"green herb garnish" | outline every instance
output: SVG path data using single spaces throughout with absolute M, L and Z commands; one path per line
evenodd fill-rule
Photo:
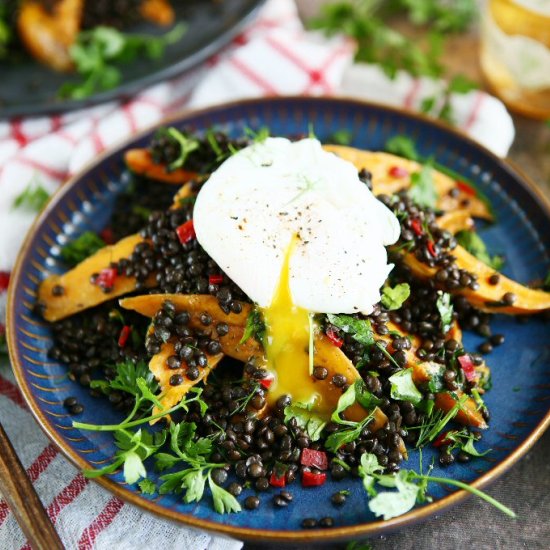
M 126 34 L 114 28 L 105 26 L 97 26 L 90 30 L 80 32 L 75 42 L 70 49 L 70 55 L 76 70 L 84 78 L 81 82 L 64 84 L 58 92 L 61 97 L 73 99 L 83 99 L 95 93 L 111 89 L 119 85 L 122 79 L 122 75 L 118 66 L 142 58 L 154 60 L 162 57 L 167 46 L 176 42 L 185 34 L 186 26 L 181 22 L 168 32 L 161 36 Z
M 97 234 L 90 231 L 86 231 L 73 241 L 62 247 L 60 254 L 64 261 L 71 266 L 76 265 L 92 255 L 107 245 Z
M 381 303 L 387 310 L 395 310 L 400 308 L 410 295 L 410 287 L 408 283 L 400 283 L 393 287 L 389 286 L 385 286 L 382 291 Z
M 444 334 L 448 332 L 453 322 L 453 306 L 451 300 L 451 296 L 449 293 L 438 291 L 438 297 L 436 301 L 436 307 L 439 313 L 441 321 L 441 328 Z
M 476 232 L 469 230 L 462 230 L 455 235 L 456 241 L 470 253 L 478 259 L 496 271 L 500 271 L 503 267 L 504 263 L 504 257 L 500 255 L 491 256 L 488 252 L 485 244 L 481 238 Z
M 24 209 L 36 212 L 40 212 L 48 201 L 50 196 L 47 190 L 34 178 L 25 189 L 14 199 L 13 206 L 14 209 Z
M 433 179 L 431 166 L 427 164 L 422 167 L 421 171 L 411 174 L 411 185 L 408 192 L 412 200 L 421 207 L 435 208 L 437 204 L 438 194 Z
M 306 431 L 307 435 L 313 442 L 319 440 L 326 423 L 319 415 L 312 411 L 313 404 L 307 404 L 296 402 L 284 408 L 284 420 L 285 424 L 289 422 L 291 418 L 295 418 L 298 426 Z
M 349 315 L 342 314 L 338 315 L 334 314 L 327 314 L 326 316 L 329 322 L 344 332 L 351 335 L 357 341 L 366 346 L 374 345 L 374 335 L 370 321 L 367 319 L 358 319 Z
M 392 399 L 403 401 L 408 401 L 416 405 L 421 401 L 423 397 L 421 392 L 417 388 L 412 379 L 412 368 L 406 368 L 392 375 L 388 380 L 391 384 L 390 394 Z
M 254 337 L 257 341 L 263 345 L 265 340 L 266 328 L 261 312 L 257 308 L 253 308 L 248 315 L 243 336 L 239 343 L 242 344 L 246 342 L 249 338 Z

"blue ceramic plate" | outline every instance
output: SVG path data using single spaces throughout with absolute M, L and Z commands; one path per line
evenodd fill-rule
M 233 135 L 240 135 L 244 127 L 268 126 L 273 135 L 294 135 L 307 132 L 311 124 L 320 140 L 327 140 L 337 130 L 346 129 L 353 135 L 352 146 L 381 150 L 389 137 L 402 133 L 414 139 L 422 156 L 430 156 L 474 181 L 491 198 L 499 223 L 482 231 L 491 251 L 506 254 L 506 274 L 524 283 L 546 275 L 550 264 L 550 220 L 548 206 L 536 188 L 502 161 L 463 136 L 429 120 L 384 107 L 346 100 L 297 98 L 283 98 L 239 102 L 186 115 L 170 124 L 198 131 L 217 126 Z M 49 359 L 46 352 L 51 343 L 50 329 L 32 311 L 37 287 L 48 272 L 61 272 L 58 247 L 85 230 L 99 230 L 108 217 L 116 195 L 125 185 L 123 152 L 127 147 L 146 146 L 154 130 L 149 131 L 103 156 L 86 171 L 61 188 L 34 225 L 23 248 L 12 280 L 8 314 L 9 346 L 16 375 L 27 402 L 46 433 L 78 467 L 97 467 L 109 461 L 115 450 L 111 435 L 74 430 L 62 403 L 67 396 L 74 395 L 86 406 L 81 421 L 99 423 L 118 422 L 119 415 L 88 395 L 87 391 L 67 378 L 65 367 Z M 295 500 L 287 509 L 275 509 L 268 494 L 262 496 L 263 504 L 258 511 L 220 516 L 213 511 L 209 497 L 199 504 L 184 505 L 175 495 L 143 497 L 136 486 L 124 485 L 121 473 L 97 481 L 122 498 L 158 514 L 194 526 L 249 539 L 302 540 L 341 538 L 377 533 L 396 528 L 439 512 L 466 497 L 464 491 L 452 491 L 436 485 L 430 486 L 433 503 L 421 506 L 405 515 L 386 522 L 379 521 L 368 511 L 366 497 L 358 481 L 328 482 L 319 489 L 293 489 Z M 506 334 L 506 342 L 489 356 L 494 384 L 486 399 L 492 415 L 491 426 L 483 438 L 483 448 L 492 448 L 490 455 L 441 471 L 436 467 L 433 475 L 450 476 L 482 487 L 502 473 L 527 451 L 549 423 L 550 326 L 538 318 L 521 325 L 512 318 L 496 316 L 493 323 L 494 332 Z M 333 515 L 336 526 L 329 530 L 301 531 L 300 522 L 306 516 L 319 517 Z M 345 507 L 335 510 L 328 497 L 341 488 L 352 491 Z M 480 338 L 466 333 L 465 347 L 475 350 Z M 405 467 L 418 469 L 419 455 L 413 451 Z M 431 450 L 424 451 L 424 466 L 432 460 Z

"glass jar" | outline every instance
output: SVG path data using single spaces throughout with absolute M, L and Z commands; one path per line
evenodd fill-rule
M 481 67 L 490 87 L 511 109 L 528 116 L 543 119 L 550 119 L 550 0 L 489 0 L 484 7 L 481 30 Z

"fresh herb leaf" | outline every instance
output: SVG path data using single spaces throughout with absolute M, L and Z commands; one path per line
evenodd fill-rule
M 327 140 L 327 142 L 336 144 L 346 146 L 350 145 L 353 139 L 353 133 L 349 130 L 345 129 L 341 129 L 334 132 Z
M 393 287 L 389 286 L 385 286 L 382 291 L 381 303 L 387 310 L 395 310 L 400 308 L 410 295 L 410 287 L 408 283 L 401 283 Z
M 21 193 L 14 199 L 13 206 L 14 209 L 23 209 L 35 212 L 40 212 L 48 201 L 49 199 L 49 192 L 34 178 Z
M 458 232 L 455 236 L 458 243 L 474 256 L 484 263 L 492 268 L 496 271 L 500 271 L 503 267 L 504 263 L 504 258 L 500 255 L 490 256 L 485 244 L 481 238 L 476 232 L 469 230 L 463 230 Z
M 299 427 L 305 430 L 312 442 L 319 440 L 326 423 L 319 415 L 312 411 L 313 405 L 296 402 L 284 408 L 284 422 L 288 423 L 291 418 L 295 418 L 298 426 Z
M 344 420 L 340 419 L 340 414 L 355 403 L 356 399 L 356 393 L 355 384 L 353 384 L 342 394 L 338 401 L 336 409 L 333 412 L 331 416 L 331 420 L 337 424 L 352 425 L 352 426 L 356 424 L 356 422 Z
M 451 295 L 442 291 L 438 291 L 438 297 L 436 301 L 436 307 L 439 313 L 441 321 L 441 326 L 443 333 L 447 333 L 451 326 L 453 322 L 453 306 L 451 302 Z
M 184 166 L 190 153 L 191 153 L 199 148 L 199 141 L 195 138 L 184 134 L 174 127 L 171 127 L 166 130 L 167 135 L 173 139 L 180 147 L 179 157 L 168 166 L 169 170 L 174 170 Z
M 371 392 L 367 388 L 363 380 L 361 378 L 356 381 L 354 385 L 355 389 L 355 397 L 357 402 L 362 405 L 365 409 L 370 410 L 376 406 L 380 405 L 382 403 L 382 399 L 378 398 Z
M 64 261 L 71 266 L 76 265 L 95 253 L 106 245 L 106 244 L 97 234 L 90 231 L 86 231 L 73 241 L 62 247 L 60 254 Z
M 155 483 L 151 480 L 147 478 L 145 478 L 139 482 L 138 485 L 140 489 L 143 494 L 151 495 L 155 493 L 156 491 L 156 487 Z
M 253 143 L 263 143 L 266 139 L 270 137 L 270 130 L 267 126 L 263 126 L 256 130 L 249 127 L 244 127 L 244 132 L 245 136 L 249 138 Z
M 386 491 L 380 492 L 375 496 L 369 500 L 369 509 L 378 517 L 382 516 L 384 521 L 401 515 L 412 509 L 416 503 L 419 491 L 419 487 L 416 483 L 409 481 L 407 471 L 403 470 L 393 477 L 396 491 Z M 379 483 L 382 479 L 379 475 L 378 479 Z M 386 484 L 390 481 L 386 479 Z
M 83 99 L 95 93 L 116 87 L 120 83 L 122 76 L 118 66 L 140 58 L 157 59 L 163 55 L 166 47 L 178 41 L 184 35 L 186 28 L 181 22 L 168 32 L 161 36 L 126 34 L 112 27 L 102 26 L 97 26 L 90 30 L 80 32 L 75 42 L 70 49 L 70 55 L 76 70 L 82 77 L 81 81 L 76 83 L 70 82 L 63 85 L 59 91 L 59 95 L 64 98 Z
M 93 389 L 100 389 L 107 393 L 110 390 L 122 391 L 127 393 L 136 397 L 142 394 L 143 388 L 155 395 L 158 391 L 158 384 L 145 361 L 139 361 L 135 362 L 129 359 L 116 364 L 115 369 L 117 374 L 113 380 L 93 380 L 89 386 Z M 141 378 L 142 382 L 138 383 Z
M 412 368 L 408 368 L 397 372 L 387 379 L 391 384 L 390 394 L 392 399 L 411 402 L 416 405 L 421 401 L 423 397 L 421 392 L 417 388 L 412 379 Z
M 249 338 L 254 337 L 259 343 L 264 344 L 266 329 L 264 321 L 261 313 L 258 308 L 253 308 L 247 318 L 244 333 L 239 343 L 242 344 L 246 342 Z
M 208 478 L 209 486 L 212 493 L 215 511 L 221 514 L 241 511 L 241 507 L 236 498 L 227 491 L 215 483 L 213 481 L 209 473 Z
M 475 447 L 476 435 L 465 428 L 461 430 L 453 430 L 446 433 L 445 438 L 451 442 L 449 450 L 457 448 L 470 455 L 476 457 L 482 457 L 489 453 L 492 449 L 489 449 L 483 452 L 479 452 Z
M 327 314 L 327 318 L 329 322 L 347 334 L 351 334 L 354 339 L 364 345 L 367 346 L 374 344 L 374 336 L 371 324 L 368 319 L 358 319 L 349 315 L 342 314 L 338 315 L 334 314 Z
M 422 167 L 421 171 L 411 174 L 411 185 L 409 189 L 409 195 L 414 202 L 423 207 L 434 208 L 437 206 L 438 194 L 433 181 L 432 169 L 430 165 L 427 164 Z
M 386 141 L 385 149 L 390 153 L 412 160 L 418 161 L 420 157 L 416 149 L 416 145 L 412 139 L 403 135 L 397 135 Z
M 364 488 L 370 496 L 375 496 L 377 491 L 374 491 L 375 476 L 384 469 L 378 462 L 376 455 L 369 453 L 365 453 L 361 456 L 359 469 L 358 470 L 359 475 L 362 479 Z
M 347 545 L 345 550 L 374 550 L 373 546 L 368 542 L 366 541 L 352 541 L 347 544 Z

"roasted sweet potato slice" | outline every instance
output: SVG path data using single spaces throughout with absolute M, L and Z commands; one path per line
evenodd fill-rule
M 166 361 L 170 356 L 175 354 L 173 342 L 166 342 L 161 346 L 161 351 L 152 357 L 149 363 L 149 368 L 158 381 L 160 386 L 161 392 L 159 399 L 165 410 L 172 408 L 182 400 L 190 388 L 206 378 L 211 371 L 219 362 L 223 357 L 222 353 L 211 356 L 207 354 L 208 365 L 199 371 L 199 376 L 196 380 L 191 381 L 185 377 L 184 373 L 185 369 L 172 369 L 167 366 Z M 170 385 L 170 378 L 176 374 L 182 374 L 184 379 L 182 384 L 175 386 Z M 153 409 L 153 415 L 162 412 L 155 405 Z
M 472 426 L 481 429 L 485 429 L 488 427 L 479 410 L 477 405 L 473 399 L 468 398 L 462 405 L 454 419 L 456 421 L 464 425 Z M 435 394 L 435 406 L 442 411 L 447 412 L 451 410 L 456 405 L 457 401 L 450 393 L 444 392 Z M 457 390 L 456 395 L 459 399 L 462 397 L 463 393 Z
M 264 352 L 260 344 L 253 337 L 241 344 L 244 328 L 251 306 L 243 303 L 243 311 L 238 314 L 232 313 L 226 314 L 221 310 L 215 297 L 208 295 L 176 295 L 154 294 L 127 298 L 120 301 L 121 307 L 132 310 L 147 316 L 151 317 L 161 308 L 164 301 L 169 300 L 175 305 L 177 311 L 187 311 L 191 316 L 190 322 L 192 326 L 202 329 L 206 328 L 199 322 L 201 313 L 206 312 L 210 314 L 214 320 L 212 327 L 218 322 L 226 322 L 230 327 L 230 332 L 225 336 L 220 338 L 220 343 L 225 354 L 241 361 L 246 361 L 252 357 L 257 357 L 260 361 L 264 360 Z M 315 365 L 326 367 L 329 373 L 325 381 L 318 381 L 319 386 L 318 391 L 323 394 L 325 402 L 335 409 L 339 398 L 342 393 L 340 389 L 333 385 L 330 381 L 335 374 L 341 374 L 347 377 L 348 383 L 352 383 L 361 377 L 349 359 L 322 334 L 318 334 L 315 340 Z M 344 412 L 347 418 L 358 421 L 365 417 L 365 409 L 358 404 L 355 404 Z M 376 409 L 373 429 L 378 429 L 387 423 L 387 418 L 381 410 Z
M 454 234 L 462 230 L 471 230 L 474 226 L 474 222 L 469 213 L 463 210 L 448 211 L 437 219 L 437 225 L 442 228 Z
M 422 165 L 414 161 L 384 152 L 376 152 L 366 151 L 350 147 L 335 145 L 325 145 L 324 148 L 351 162 L 360 170 L 364 168 L 372 173 L 373 190 L 374 194 L 392 194 L 409 187 L 411 182 L 410 175 L 421 170 Z M 465 192 L 452 178 L 434 169 L 433 174 L 433 180 L 439 196 L 438 206 L 442 211 L 464 210 L 469 216 L 491 220 L 493 217 L 487 205 L 478 197 L 470 193 Z M 392 176 L 389 171 L 394 167 L 403 168 L 406 173 L 403 177 Z M 449 195 L 452 190 L 454 195 Z
M 69 71 L 74 67 L 69 52 L 70 46 L 74 43 L 79 32 L 84 0 L 60 0 L 53 5 L 51 14 L 47 11 L 42 2 L 35 0 L 25 0 L 20 7 L 17 23 L 19 35 L 27 50 L 40 62 L 58 71 Z
M 158 25 L 165 26 L 173 24 L 175 19 L 175 14 L 173 8 L 167 0 L 142 0 L 139 10 L 142 17 L 147 20 Z
M 479 309 L 486 312 L 519 315 L 532 314 L 550 309 L 550 293 L 526 287 L 500 274 L 499 284 L 492 285 L 487 281 L 496 272 L 469 253 L 462 246 L 458 246 L 451 252 L 456 259 L 456 265 L 460 268 L 477 275 L 480 287 L 475 291 L 469 288 L 453 291 L 453 293 L 464 295 L 470 303 Z M 405 253 L 405 262 L 411 269 L 415 276 L 422 279 L 432 278 L 438 269 L 421 262 L 411 253 Z M 511 305 L 507 305 L 502 302 L 503 296 L 508 293 L 515 295 L 515 302 Z
M 123 295 L 134 290 L 136 281 L 134 277 L 117 276 L 114 281 L 114 285 L 111 292 L 105 293 L 99 286 L 91 284 L 90 279 L 93 274 L 100 273 L 103 269 L 108 268 L 111 262 L 115 262 L 123 258 L 130 256 L 136 244 L 144 240 L 140 236 L 134 235 L 125 238 L 113 245 L 104 247 L 69 271 L 62 275 L 53 275 L 44 280 L 39 287 L 38 296 L 38 303 L 43 306 L 43 317 L 48 321 L 53 322 L 62 319 L 86 309 L 100 304 L 115 297 Z M 154 277 L 147 282 L 148 286 L 155 286 Z M 60 287 L 61 291 L 54 293 L 54 287 Z
M 151 153 L 146 149 L 129 149 L 124 156 L 127 167 L 133 172 L 142 176 L 172 184 L 181 185 L 195 178 L 199 174 L 180 168 L 171 171 L 167 170 L 166 164 L 155 164 L 152 159 Z

